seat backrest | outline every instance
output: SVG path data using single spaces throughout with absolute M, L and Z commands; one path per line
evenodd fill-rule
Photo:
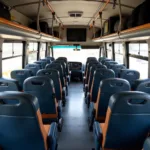
M 114 74 L 113 70 L 107 69 L 96 69 L 96 72 L 95 70 L 94 75 L 92 83 L 91 92 L 90 90 L 91 97 L 91 101 L 96 102 L 97 99 L 99 86 L 101 81 L 108 78 L 114 78 L 115 76 L 115 72 Z
M 85 69 L 85 76 L 87 77 L 88 68 L 88 64 L 93 63 L 98 63 L 98 61 L 96 60 L 90 60 L 86 62 Z
M 41 69 L 43 70 L 39 70 L 37 73 L 37 76 L 46 76 L 53 80 L 54 85 L 55 89 L 56 97 L 57 100 L 61 100 L 62 98 L 62 88 L 59 74 L 58 70 L 52 69 Z
M 110 97 L 114 94 L 117 93 L 124 91 L 130 91 L 131 89 L 130 84 L 127 80 L 123 79 L 115 78 L 110 78 L 108 79 L 102 80 L 100 83 L 99 90 L 97 98 L 97 103 L 96 107 L 97 105 L 96 112 L 96 119 L 100 121 L 100 122 L 104 122 L 105 120 L 107 110 Z
M 42 68 L 40 69 L 44 69 L 46 65 L 46 61 L 44 61 L 38 60 L 40 61 L 35 61 L 34 63 L 41 65 Z
M 137 91 L 137 89 L 141 83 L 148 82 L 150 82 L 150 79 L 139 79 L 135 80 L 132 86 L 132 90 Z M 142 87 L 139 88 L 141 89 Z M 143 90 L 142 92 L 144 92 Z M 142 84 L 142 86 L 143 86 L 143 85 Z M 141 91 L 141 90 L 140 90 L 140 91 Z
M 12 150 L 10 149 L 17 150 L 35 149 L 38 150 L 48 150 L 46 141 L 47 139 L 46 130 L 44 133 L 44 126 L 42 122 L 41 114 L 39 108 L 38 99 L 35 97 L 31 95 L 21 92 L 12 92 L 8 91 L 10 92 L 0 92 L 0 101 L 1 99 L 0 106 L 0 134 L 2 138 L 1 137 L 0 143 L 0 147 L 5 150 Z M 13 101 L 17 101 L 17 104 L 15 103 L 10 102 Z M 7 100 L 4 103 L 3 100 Z
M 69 75 L 69 70 L 68 63 L 67 59 L 60 57 L 55 60 L 62 61 L 65 63 L 66 67 L 66 74 Z
M 112 59 L 104 58 L 106 59 L 104 59 L 100 62 L 104 65 L 105 65 L 105 62 L 110 61 L 112 61 Z
M 61 64 L 55 63 L 53 63 L 48 65 L 47 64 L 46 69 L 54 69 L 59 71 L 60 78 L 62 86 L 63 88 L 65 86 L 64 77 L 63 69 Z
M 145 140 L 143 150 L 149 150 L 150 148 L 150 137 Z
M 18 87 L 16 83 L 12 81 L 7 79 L 7 80 L 0 78 L 0 92 L 9 91 L 19 91 Z M 16 80 L 16 82 L 17 82 L 17 81 Z
M 149 120 L 150 114 L 150 95 L 146 93 L 140 92 L 133 92 L 129 91 L 131 92 L 122 92 L 115 94 L 110 98 L 109 105 L 107 112 L 106 119 L 104 126 L 105 129 L 103 133 L 103 141 L 102 146 L 105 148 L 115 149 L 140 150 L 142 149 L 144 141 L 148 134 L 150 130 L 150 118 Z
M 52 63 L 57 63 L 62 65 L 65 78 L 67 76 L 66 67 L 66 63 L 62 60 L 56 60 Z
M 87 84 L 89 79 L 90 73 L 90 69 L 92 66 L 93 65 L 97 65 L 101 63 L 98 62 L 89 62 L 87 65 L 86 80 L 86 82 Z
M 46 58 L 44 59 L 40 59 L 40 61 L 43 61 L 47 63 L 45 64 L 50 64 L 51 62 L 51 60 Z
M 35 77 L 31 77 L 25 80 L 24 83 L 23 87 L 24 91 L 25 92 L 37 97 L 39 102 L 40 108 L 42 114 L 56 114 L 56 109 L 55 100 L 55 96 L 54 98 L 55 94 L 53 89 L 54 87 L 53 82 L 49 77 L 43 76 L 33 76 Z
M 58 57 L 57 60 L 63 60 L 67 62 L 67 60 L 68 62 L 67 57 Z
M 88 57 L 86 61 L 87 62 L 91 60 L 97 60 L 96 57 Z
M 119 74 L 120 74 L 119 77 L 124 79 L 128 80 L 131 86 L 131 89 L 133 85 L 135 80 L 139 79 L 140 77 L 140 73 L 138 71 L 129 69 L 122 69 Z
M 35 76 L 38 70 L 42 69 L 41 68 L 39 64 L 27 64 L 25 67 L 25 69 L 28 69 L 32 71 L 33 76 Z
M 107 67 L 103 65 L 97 64 L 93 64 L 90 69 L 90 73 L 88 82 L 89 90 L 90 91 L 91 90 L 92 82 L 95 70 L 98 69 L 107 69 Z
M 98 60 L 100 63 L 101 61 L 107 59 L 105 57 L 100 57 Z
M 108 69 L 111 69 L 110 66 L 111 68 L 111 65 L 119 64 L 117 62 L 113 61 L 108 61 L 104 64 L 106 65 Z
M 138 84 L 135 90 L 138 91 L 144 92 L 150 94 L 150 78 L 149 80 L 141 82 L 142 83 Z
M 23 83 L 26 78 L 27 80 L 27 78 L 32 76 L 32 71 L 28 69 L 22 69 L 20 70 L 15 70 L 11 71 L 11 78 L 16 79 L 18 81 L 19 85 L 19 90 L 22 90 L 23 88 Z
M 47 55 L 46 59 L 50 59 L 50 61 L 54 61 L 56 59 L 54 57 L 48 56 Z
M 119 77 L 119 74 L 122 69 L 126 69 L 126 68 L 123 64 L 119 65 L 121 64 L 113 64 L 115 65 L 111 66 L 111 68 L 115 73 L 115 77 Z

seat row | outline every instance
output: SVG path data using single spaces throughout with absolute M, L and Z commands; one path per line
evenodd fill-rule
M 1 126 L 8 124 L 12 124 L 16 127 L 21 125 L 21 119 L 23 122 L 23 127 L 27 126 L 23 132 L 19 131 L 15 137 L 15 140 L 19 140 L 20 142 L 16 147 L 14 143 L 10 142 L 10 147 L 5 145 L 3 142 L 7 139 L 5 139 L 0 143 L 0 147 L 8 149 L 23 149 L 21 147 L 22 143 L 30 145 L 31 141 L 33 142 L 32 146 L 34 150 L 35 149 L 50 149 L 55 150 L 57 146 L 57 129 L 61 132 L 63 123 L 62 116 L 62 102 L 65 107 L 68 85 L 69 77 L 69 71 L 67 72 L 67 58 L 59 58 L 56 60 L 52 60 L 49 57 L 38 61 L 32 64 L 28 64 L 25 69 L 17 70 L 13 70 L 11 73 L 11 77 L 14 79 L 3 79 L 5 78 L 0 79 L 0 95 L 1 103 L 0 107 L 3 119 L 9 122 L 7 123 L 4 121 Z M 3 133 L 8 139 L 8 144 L 10 139 L 12 138 L 5 134 L 11 134 L 9 133 Z M 13 120 L 9 119 L 7 120 L 6 118 L 12 116 L 17 118 Z M 40 145 L 35 145 L 34 142 L 38 140 Z M 18 138 L 22 136 L 23 137 L 22 142 Z M 27 139 L 27 132 L 31 138 Z M 14 129 L 8 128 L 9 132 Z M 44 141 L 40 140 L 42 137 Z M 30 130 L 34 127 L 34 130 Z M 11 111 L 10 108 L 10 104 L 11 106 Z M 33 126 L 32 128 L 29 126 Z M 13 148 L 11 147 L 13 144 Z M 14 92 L 7 92 L 12 91 Z
M 88 116 L 89 124 L 89 130 L 94 132 L 96 146 L 96 150 L 99 150 L 100 148 L 107 149 L 135 149 L 140 150 L 146 137 L 148 136 L 150 127 L 150 120 L 148 120 L 150 113 L 149 106 L 150 108 L 150 96 L 148 93 L 150 93 L 150 79 L 140 80 L 139 81 L 140 73 L 134 70 L 125 69 L 126 66 L 120 65 L 113 61 L 105 58 L 101 58 L 99 63 L 95 58 L 91 58 L 91 60 L 87 60 L 84 82 L 85 100 L 88 106 L 89 110 L 89 118 Z M 116 78 L 116 72 L 113 70 L 116 70 L 118 74 L 118 78 Z M 139 92 L 139 90 L 145 92 L 145 93 Z M 138 91 L 133 91 L 133 89 L 138 90 Z M 120 67 L 116 69 L 115 66 Z M 135 125 L 140 121 L 137 126 Z

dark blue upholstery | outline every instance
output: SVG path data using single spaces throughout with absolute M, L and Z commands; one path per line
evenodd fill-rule
M 47 131 L 46 134 L 48 135 L 47 140 L 47 141 L 44 140 L 41 128 L 45 129 L 44 128 L 44 125 L 39 123 L 40 116 L 38 116 L 39 106 L 37 98 L 31 95 L 23 93 L 24 92 L 0 92 L 0 97 L 1 101 L 0 106 L 0 132 L 1 138 L 0 143 L 0 147 L 5 150 L 35 150 L 46 150 L 45 146 L 44 145 L 44 141 L 50 146 L 47 148 L 51 148 L 51 150 L 55 150 L 57 142 L 57 130 L 56 123 L 52 123 L 48 134 Z M 15 101 L 13 100 L 18 101 L 18 104 L 2 103 L 3 98 L 5 100 Z
M 59 71 L 61 83 L 63 88 L 64 86 L 65 88 L 64 75 L 62 65 L 61 65 L 57 63 L 53 63 L 48 65 L 47 64 L 46 69 L 54 69 Z
M 113 61 L 109 61 L 105 63 L 105 64 L 109 70 L 110 68 L 111 70 L 112 65 L 114 65 L 119 64 L 117 62 Z
M 93 64 L 90 69 L 90 73 L 89 84 L 89 92 L 91 89 L 91 87 L 93 79 L 94 73 L 96 69 L 107 69 L 107 67 L 103 65 L 97 64 Z
M 122 65 L 118 64 L 114 64 L 116 65 L 111 66 L 111 68 L 115 73 L 115 77 L 119 77 L 119 74 L 122 69 L 126 69 L 126 67 L 125 66 L 121 64 Z
M 92 91 L 92 93 L 89 93 L 92 95 L 91 100 L 91 101 L 96 102 L 98 93 L 99 86 L 101 81 L 108 78 L 114 78 L 115 76 L 115 72 L 114 74 L 113 70 L 105 69 L 97 69 L 94 73 L 93 84 L 93 88 L 91 89 Z
M 52 63 L 57 63 L 61 65 L 62 65 L 63 70 L 65 78 L 66 78 L 68 73 L 65 71 L 67 70 L 66 67 L 66 63 L 62 60 L 56 60 Z
M 143 150 L 150 150 L 150 137 L 145 140 Z
M 61 92 L 61 88 L 62 88 L 60 84 L 60 79 L 59 72 L 57 70 L 53 69 L 41 69 L 43 70 L 39 70 L 37 74 L 37 76 L 46 76 L 52 79 L 54 83 L 55 91 L 56 95 L 56 99 L 59 101 L 60 100 L 62 100 Z
M 35 63 L 41 65 L 41 69 L 45 69 L 46 63 L 46 61 L 42 61 L 40 60 L 33 63 Z
M 138 79 L 136 80 L 135 80 L 132 86 L 132 90 L 135 90 L 136 91 L 138 86 L 141 84 L 145 82 L 150 82 L 150 79 Z M 141 91 L 141 90 L 140 89 L 140 91 Z M 143 90 L 143 92 L 144 92 L 144 91 Z
M 98 60 L 100 63 L 101 61 L 107 59 L 105 57 L 100 57 Z
M 119 77 L 124 79 L 128 80 L 131 86 L 131 89 L 133 85 L 135 80 L 139 79 L 140 77 L 140 73 L 138 71 L 129 69 L 122 69 L 119 74 L 120 74 Z
M 0 92 L 7 91 L 18 91 L 19 90 L 17 84 L 16 83 L 11 81 L 12 80 L 8 80 L 0 79 Z
M 24 92 L 31 94 L 37 97 L 39 102 L 40 108 L 42 114 L 56 114 L 57 110 L 56 109 L 55 98 L 55 94 L 53 90 L 54 87 L 53 82 L 49 77 L 43 76 L 33 76 L 35 77 L 31 77 L 25 80 L 24 85 Z M 56 118 L 51 118 L 46 122 L 52 123 L 50 122 L 55 121 L 58 119 Z M 45 123 L 45 120 L 43 120 L 44 121 Z
M 40 61 L 43 61 L 47 63 L 45 64 L 50 64 L 51 62 L 51 60 L 46 58 L 44 59 L 40 59 Z
M 25 69 L 28 69 L 32 71 L 33 76 L 35 76 L 39 69 L 40 71 L 41 68 L 39 64 L 29 64 L 25 66 Z
M 104 59 L 100 62 L 104 65 L 105 65 L 105 62 L 110 61 L 112 61 L 112 59 L 104 58 L 106 59 Z
M 139 86 L 138 84 L 135 90 L 138 91 L 140 91 L 150 94 L 150 80 L 149 78 L 146 82 L 146 80 L 140 83 L 139 82 Z
M 87 65 L 87 72 L 86 70 L 87 74 L 86 72 L 87 76 L 86 74 L 86 79 L 85 83 L 87 84 L 89 79 L 90 73 L 90 69 L 92 66 L 93 65 L 97 65 L 101 63 L 98 62 L 89 62 Z
M 47 55 L 46 59 L 50 59 L 51 63 L 52 62 L 56 59 L 54 57 L 48 56 Z
M 130 84 L 127 80 L 116 78 L 111 78 L 103 80 L 100 83 L 100 96 L 98 106 L 97 115 L 96 117 L 105 118 L 107 109 L 108 107 L 109 100 L 112 95 L 116 93 L 118 93 L 124 91 L 130 91 L 131 89 Z M 102 121 L 104 121 L 103 118 Z
M 66 73 L 68 77 L 69 74 L 69 70 L 68 63 L 67 59 L 63 58 L 64 57 L 60 57 L 56 59 L 56 60 L 65 62 L 66 68 Z
M 111 111 L 110 118 L 107 130 L 106 139 L 104 146 L 105 148 L 120 149 L 118 148 L 131 149 L 142 149 L 144 141 L 146 137 L 149 132 L 150 126 L 150 118 L 149 120 L 150 114 L 150 95 L 145 93 L 139 92 L 122 92 L 114 95 L 110 98 L 109 107 Z
M 31 76 L 32 76 L 32 71 L 28 69 L 23 69 L 21 70 L 13 70 L 11 73 L 11 78 L 16 79 L 19 83 L 19 90 L 22 90 L 23 88 L 23 84 L 24 80 Z
M 97 60 L 96 57 L 88 57 L 86 61 L 87 62 L 91 60 Z

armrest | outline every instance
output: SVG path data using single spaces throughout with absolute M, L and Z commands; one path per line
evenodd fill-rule
M 49 150 L 50 149 L 55 149 L 57 146 L 57 133 L 58 135 L 57 130 L 57 124 L 55 123 L 51 123 L 50 128 L 48 134 L 47 141 Z
M 58 101 L 57 112 L 58 110 L 58 119 L 62 118 L 62 101 Z
M 88 106 L 89 109 L 90 103 L 90 93 L 88 91 L 86 98 L 86 102 Z

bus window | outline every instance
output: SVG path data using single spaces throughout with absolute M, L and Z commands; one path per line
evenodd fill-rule
M 107 43 L 106 45 L 107 53 L 107 57 L 110 59 L 112 59 L 112 48 L 110 43 Z
M 28 62 L 28 63 L 32 63 L 36 61 L 37 59 L 37 53 L 38 47 L 38 43 L 34 43 L 36 42 L 32 43 L 29 43 L 29 46 L 28 50 L 29 48 Z
M 67 57 L 68 61 L 78 61 L 83 63 L 84 64 L 85 64 L 87 57 L 96 57 L 98 60 L 99 56 L 99 49 L 82 49 L 80 48 L 82 47 L 78 47 L 79 50 L 75 51 L 77 50 L 73 50 L 77 48 L 76 47 L 74 46 L 54 46 L 53 49 L 54 53 L 54 57 L 57 59 L 59 57 Z
M 46 43 L 42 43 L 40 51 L 40 57 L 41 59 L 45 58 L 46 50 Z
M 2 73 L 3 77 L 10 78 L 10 72 L 13 70 L 17 69 L 21 69 L 22 67 L 22 60 L 23 48 L 23 44 L 21 43 L 3 43 L 2 61 Z
M 115 51 L 115 61 L 119 63 L 120 64 L 124 64 L 123 59 L 123 45 L 120 43 L 115 43 L 114 47 Z
M 129 46 L 129 67 L 130 69 L 134 69 L 140 72 L 140 78 L 143 79 L 148 78 L 148 60 L 147 62 L 148 58 L 148 45 L 147 43 L 130 43 Z M 144 59 L 146 59 L 147 57 L 147 60 Z

